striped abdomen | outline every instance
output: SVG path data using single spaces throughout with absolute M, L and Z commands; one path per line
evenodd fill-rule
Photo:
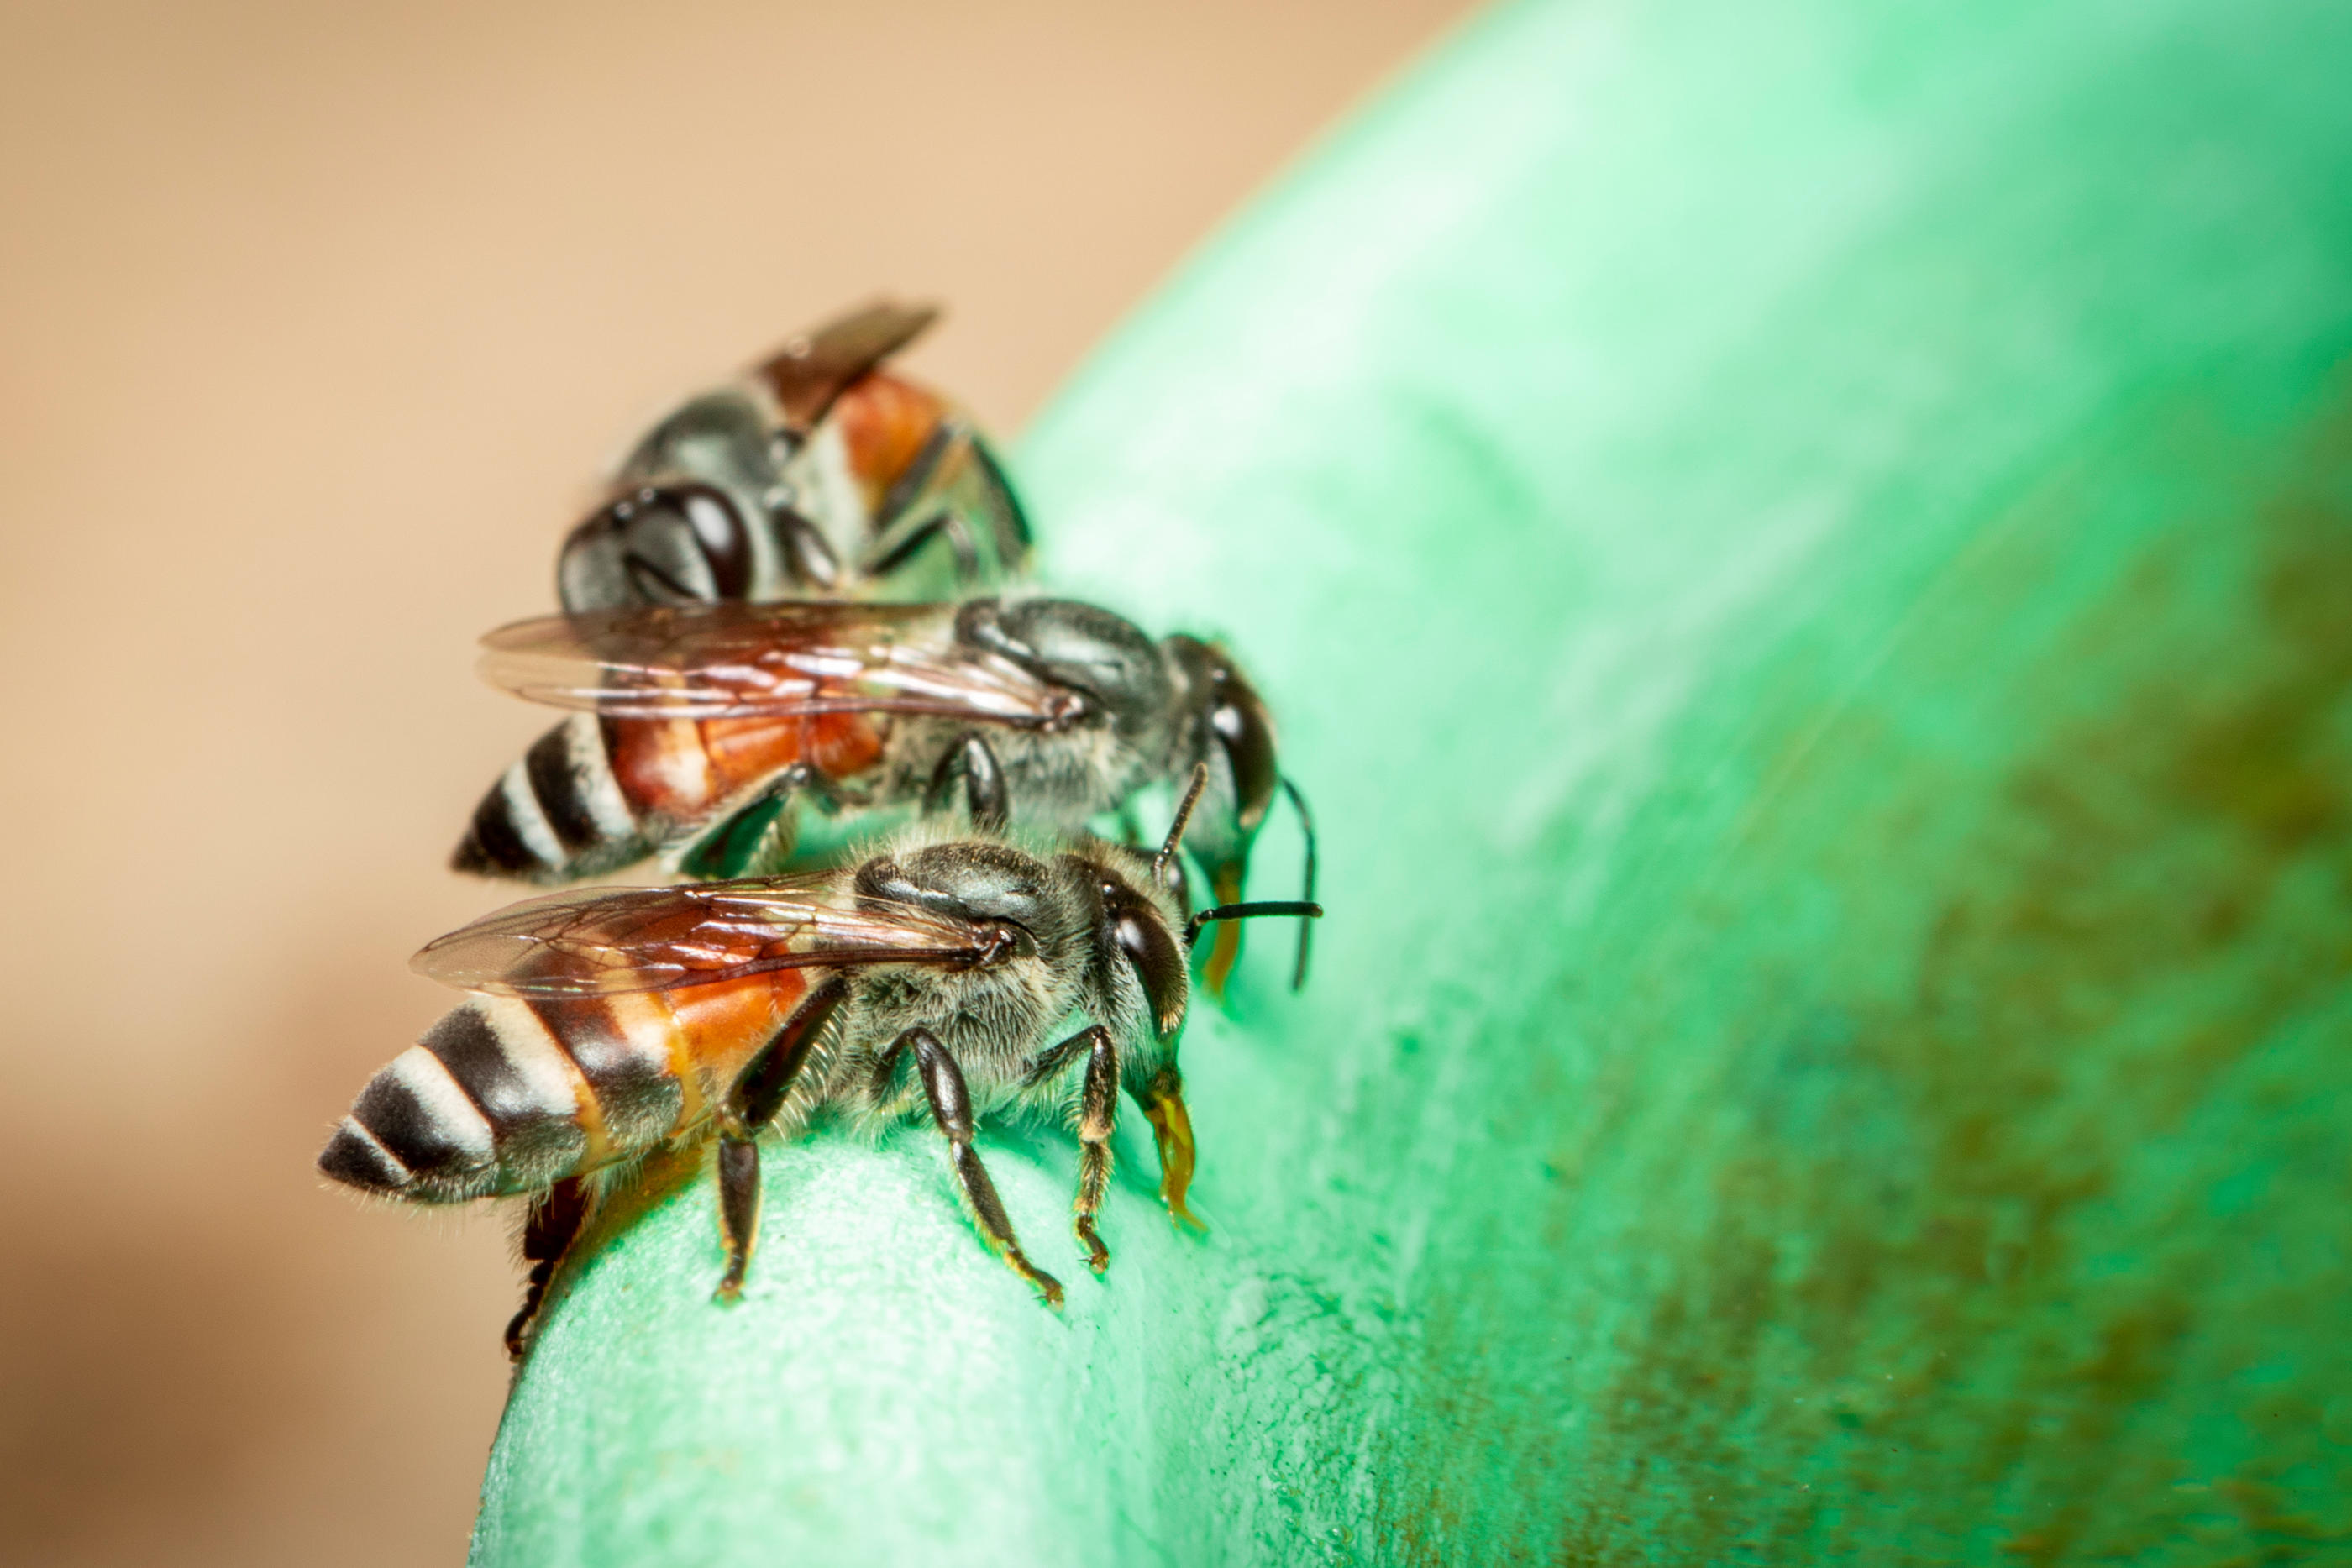
M 705 1121 L 750 1056 L 772 1037 L 808 989 L 807 972 L 787 968 L 737 981 L 671 991 L 551 1000 L 478 997 L 458 1007 L 371 1080 L 317 1162 L 323 1175 L 358 1188 L 417 1201 L 448 1202 L 538 1190 L 565 1176 L 586 1173 L 689 1133 Z
M 802 717 L 686 720 L 622 719 L 579 714 L 544 734 L 481 800 L 450 863 L 462 872 L 556 884 L 619 869 L 709 823 L 721 810 L 797 762 L 805 761 L 830 779 L 847 779 L 874 766 L 882 756 L 883 736 L 877 718 L 854 712 Z

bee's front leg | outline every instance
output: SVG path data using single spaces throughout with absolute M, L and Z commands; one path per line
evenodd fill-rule
M 806 761 L 786 767 L 722 818 L 704 827 L 676 856 L 679 872 L 698 881 L 777 874 L 787 866 L 798 836 L 792 809 L 803 799 L 831 815 L 845 808 L 871 805 L 870 799 L 845 789 Z
M 792 811 L 794 797 L 815 787 L 820 781 L 815 770 L 803 761 L 782 769 L 754 796 L 709 826 L 677 857 L 679 872 L 697 880 L 722 880 L 750 874 L 763 874 L 780 869 L 789 858 L 796 835 Z
M 822 593 L 832 590 L 839 584 L 841 570 L 837 558 L 818 526 L 780 496 L 772 496 L 766 507 L 790 573 L 796 581 Z
M 958 580 L 967 586 L 980 581 L 982 569 L 978 545 L 963 517 L 948 506 L 921 515 L 914 509 L 950 465 L 971 461 L 971 439 L 956 423 L 949 420 L 937 426 L 920 452 L 883 498 L 873 522 L 874 538 L 860 570 L 865 575 L 880 579 L 896 570 L 935 537 L 945 538 L 955 558 Z
M 963 518 L 950 509 L 931 513 L 911 526 L 900 526 L 885 532 L 869 554 L 864 574 L 876 578 L 887 577 L 908 561 L 934 537 L 946 538 L 954 557 L 958 581 L 969 587 L 980 583 L 983 573 L 979 548 Z
M 757 1239 L 761 1188 L 757 1134 L 774 1120 L 799 1073 L 847 992 L 846 982 L 837 975 L 804 997 L 774 1036 L 750 1060 L 730 1088 L 721 1113 L 717 1164 L 721 1233 L 729 1261 L 714 1298 L 730 1302 L 739 1296 Z
M 959 1065 L 942 1043 L 929 1030 L 917 1027 L 901 1033 L 877 1065 L 876 1080 L 887 1082 L 902 1052 L 910 1048 L 915 1052 L 926 1095 L 937 1126 L 950 1143 L 951 1164 L 962 1195 L 984 1239 L 1007 1264 L 1038 1291 L 1047 1305 L 1059 1309 L 1065 1293 L 1057 1280 L 1033 1266 L 1019 1246 L 1000 1197 L 972 1144 L 974 1130 L 969 1091 Z
M 1074 1203 L 1074 1229 L 1087 1253 L 1088 1266 L 1099 1275 L 1107 1269 L 1109 1256 L 1097 1231 L 1096 1222 L 1107 1188 L 1112 1164 L 1111 1141 L 1116 1123 L 1119 1067 L 1116 1045 L 1108 1030 L 1097 1024 L 1059 1043 L 1038 1055 L 1024 1076 L 1024 1086 L 1034 1087 L 1048 1082 L 1083 1051 L 1088 1059 L 1080 1101 L 1077 1134 L 1081 1146 L 1079 1182 Z
M 1009 822 L 1009 805 L 1002 766 L 985 738 L 969 731 L 943 754 L 935 768 L 926 793 L 925 811 L 936 813 L 945 809 L 960 779 L 963 789 L 969 817 L 975 828 L 1002 832 Z

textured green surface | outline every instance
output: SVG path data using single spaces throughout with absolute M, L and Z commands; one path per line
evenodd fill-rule
M 1255 939 L 1227 1017 L 1199 1017 L 1186 1044 L 1212 1239 L 1181 1241 L 1154 1211 L 1139 1129 L 1105 1228 L 1118 1261 L 1055 1319 L 987 1257 L 950 1201 L 936 1139 L 800 1145 L 771 1161 L 769 1240 L 740 1310 L 707 1304 L 718 1257 L 707 1186 L 673 1200 L 584 1271 L 521 1382 L 488 1474 L 479 1563 L 2352 1563 L 2352 13 L 2340 4 L 1745 5 L 1521 5 L 1477 26 L 1227 235 L 1079 380 L 1023 454 L 1052 580 L 1161 623 L 1230 632 L 1262 674 L 1325 823 L 1327 920 L 1309 995 L 1281 994 L 1279 942 Z M 1051 1133 L 988 1145 L 1014 1217 L 1041 1259 L 1065 1259 L 1071 1141 Z

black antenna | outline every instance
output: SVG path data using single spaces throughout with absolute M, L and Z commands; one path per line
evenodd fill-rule
M 1187 929 L 1187 948 L 1196 944 L 1201 928 L 1207 924 L 1257 917 L 1293 916 L 1309 920 L 1319 917 L 1325 913 L 1319 904 L 1307 901 L 1265 901 L 1214 906 L 1192 915 Z
M 1167 874 L 1167 867 L 1177 852 L 1191 816 L 1206 785 L 1209 771 L 1205 762 L 1195 763 L 1189 786 L 1178 808 L 1163 845 L 1152 862 L 1152 875 L 1163 886 L 1172 885 Z
M 1318 866 L 1318 849 L 1315 824 L 1304 796 L 1293 780 L 1285 775 L 1280 781 L 1299 820 L 1305 842 L 1302 900 L 1311 905 L 1315 898 Z M 1296 992 L 1303 988 L 1307 975 L 1312 929 L 1308 919 L 1302 919 L 1299 927 L 1296 959 L 1291 988 Z

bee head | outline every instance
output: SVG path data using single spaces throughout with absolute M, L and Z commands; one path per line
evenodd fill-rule
M 959 612 L 956 634 L 965 644 L 995 653 L 1045 680 L 1074 692 L 1125 741 L 1138 745 L 1163 721 L 1172 697 L 1171 678 L 1160 651 L 1138 627 L 1108 611 L 1076 601 L 1044 599 L 1004 601 L 988 597 L 966 603 Z
M 741 599 L 750 590 L 760 542 L 752 537 L 761 498 L 775 480 L 765 419 L 756 404 L 738 392 L 723 392 L 695 398 L 671 413 L 643 439 L 620 467 L 618 497 L 575 528 L 565 541 L 558 563 L 558 592 L 566 612 L 629 606 Z
M 1185 679 L 1184 711 L 1177 728 L 1176 768 L 1207 767 L 1207 782 L 1190 828 L 1187 843 L 1210 873 L 1219 899 L 1236 897 L 1249 846 L 1269 810 L 1279 782 L 1273 720 L 1260 695 L 1221 648 L 1188 635 L 1166 639 L 1169 660 Z
M 638 605 L 707 602 L 744 598 L 751 585 L 754 546 L 742 509 L 725 491 L 702 482 L 646 486 L 615 500 L 577 526 L 566 538 L 558 563 L 559 597 L 567 612 Z
M 1153 1037 L 1169 1041 L 1181 1030 L 1189 1003 L 1189 967 L 1182 936 L 1187 912 L 1180 885 L 1167 873 L 1172 855 L 1157 860 L 1144 851 L 1091 839 L 1064 855 L 1065 864 L 1092 887 L 1099 914 L 1096 945 L 1097 967 L 1124 967 L 1132 972 Z M 1143 1062 L 1129 1063 L 1139 1071 Z

